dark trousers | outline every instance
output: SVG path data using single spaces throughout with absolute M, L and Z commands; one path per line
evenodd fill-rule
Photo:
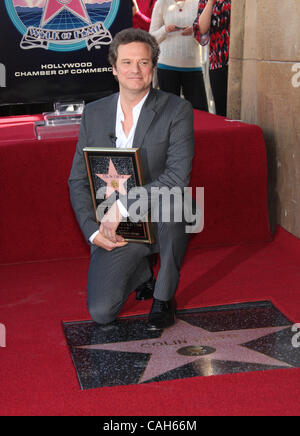
M 210 77 L 211 87 L 215 102 L 216 110 L 216 115 L 227 116 L 227 98 L 228 76 L 228 66 L 224 67 L 219 69 L 210 70 Z
M 151 272 L 148 259 L 151 254 L 160 251 L 160 267 L 153 296 L 159 300 L 168 301 L 173 297 L 177 289 L 181 266 L 188 242 L 189 236 L 185 232 L 185 223 L 169 222 L 171 223 L 155 223 L 156 244 L 152 246 L 147 244 L 130 242 L 126 246 L 118 248 L 109 252 L 101 248 L 93 249 L 90 262 L 87 287 L 89 313 L 94 321 L 100 324 L 107 324 L 115 320 L 129 296 L 136 288 L 151 277 Z
M 208 111 L 207 99 L 202 71 L 198 71 L 184 72 L 172 70 L 167 70 L 158 68 L 157 72 L 159 88 L 163 91 L 169 92 L 174 94 L 180 96 L 182 92 L 186 100 L 190 101 L 194 109 L 200 109 L 198 110 Z

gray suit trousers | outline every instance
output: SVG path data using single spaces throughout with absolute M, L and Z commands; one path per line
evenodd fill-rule
M 160 252 L 160 268 L 158 274 L 154 293 L 154 297 L 160 300 L 167 301 L 173 298 L 177 289 L 180 273 L 180 269 L 188 241 L 188 236 L 185 232 L 184 223 L 155 223 L 155 231 L 157 243 L 152 246 L 147 244 L 130 242 L 126 246 L 118 248 L 109 252 L 101 248 L 94 249 L 91 257 L 87 284 L 88 306 L 92 319 L 99 324 L 108 324 L 116 319 L 131 292 L 151 277 L 151 272 L 147 256 L 156 252 Z

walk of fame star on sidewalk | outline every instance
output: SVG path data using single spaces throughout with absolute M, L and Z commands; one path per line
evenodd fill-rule
M 139 381 L 141 383 L 148 381 L 162 374 L 190 363 L 201 360 L 206 361 L 216 360 L 241 362 L 267 365 L 278 367 L 292 368 L 292 366 L 286 363 L 249 348 L 244 345 L 253 340 L 278 332 L 283 331 L 291 326 L 286 326 L 225 331 L 215 332 L 211 332 L 178 319 L 175 325 L 163 331 L 159 339 L 144 339 L 125 342 L 121 342 L 80 346 L 75 348 L 94 350 L 105 350 L 132 353 L 145 353 L 151 355 L 147 365 Z

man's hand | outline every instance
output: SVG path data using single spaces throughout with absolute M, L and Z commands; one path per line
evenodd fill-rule
M 122 216 L 120 212 L 116 201 L 115 201 L 104 216 L 101 221 L 100 229 L 100 234 L 105 238 L 110 241 L 114 243 L 120 242 L 124 242 L 124 239 L 116 234 L 117 229 L 122 219 Z
M 116 234 L 118 226 L 122 219 L 122 215 L 120 214 L 118 206 L 116 200 L 110 208 L 106 214 L 102 218 L 100 227 L 99 232 L 93 240 L 93 244 L 106 250 L 111 251 L 116 248 L 122 247 L 128 244 L 122 236 Z
M 107 251 L 111 251 L 115 249 L 116 248 L 122 247 L 128 244 L 121 236 L 117 235 L 116 234 L 117 240 L 116 244 L 107 239 L 99 232 L 96 236 L 93 241 L 93 244 L 106 250 Z

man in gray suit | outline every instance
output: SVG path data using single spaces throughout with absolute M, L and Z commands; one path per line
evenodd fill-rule
M 130 293 L 137 289 L 140 293 L 139 298 L 143 298 L 143 290 L 147 293 L 151 287 L 154 293 L 152 307 L 148 320 L 149 329 L 157 329 L 166 328 L 175 322 L 175 303 L 174 296 L 178 285 L 180 268 L 188 242 L 188 236 L 185 231 L 185 222 L 165 222 L 162 218 L 155 225 L 156 243 L 152 245 L 140 243 L 126 242 L 116 231 L 123 216 L 127 216 L 133 201 L 124 196 L 115 201 L 101 221 L 100 228 L 95 219 L 83 151 L 83 147 L 139 147 L 146 184 L 143 186 L 144 198 L 138 200 L 142 214 L 146 214 L 154 202 L 158 206 L 162 204 L 161 197 L 156 193 L 162 188 L 169 189 L 176 188 L 182 200 L 183 188 L 189 185 L 189 178 L 192 165 L 194 141 L 193 120 L 193 111 L 190 103 L 174 95 L 162 92 L 152 88 L 153 73 L 159 56 L 159 47 L 155 39 L 149 34 L 139 29 L 126 29 L 118 34 L 111 45 L 109 57 L 112 65 L 114 74 L 119 83 L 120 92 L 87 105 L 83 114 L 79 138 L 69 181 L 71 200 L 78 221 L 85 238 L 92 245 L 87 287 L 89 312 L 93 320 L 100 324 L 108 324 L 116 319 Z M 160 252 L 160 269 L 155 283 L 149 263 L 149 255 Z

